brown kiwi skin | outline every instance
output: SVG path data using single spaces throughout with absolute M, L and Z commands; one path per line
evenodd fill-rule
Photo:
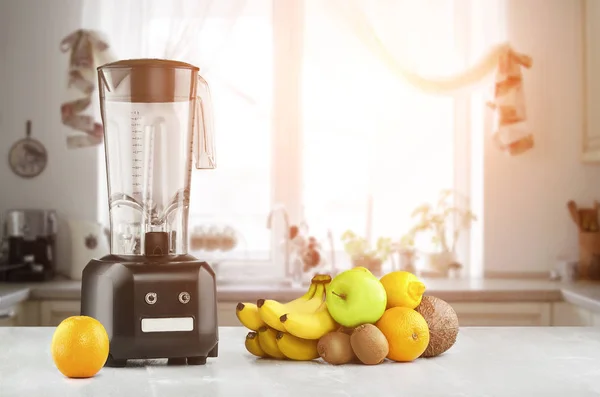
M 321 358 L 326 362 L 333 365 L 340 365 L 352 362 L 357 359 L 351 346 L 350 335 L 337 331 L 333 331 L 323 336 L 319 341 L 317 346 L 317 350 Z
M 355 329 L 350 338 L 353 351 L 362 364 L 371 365 L 376 365 L 382 363 L 388 354 L 389 350 L 389 345 L 387 340 L 381 331 L 375 326 L 371 324 L 364 324 L 355 328 Z

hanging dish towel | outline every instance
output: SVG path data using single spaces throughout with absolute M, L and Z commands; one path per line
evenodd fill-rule
M 98 32 L 80 29 L 63 39 L 60 48 L 63 53 L 70 52 L 68 78 L 68 98 L 61 106 L 61 116 L 63 124 L 83 133 L 67 136 L 67 148 L 81 148 L 101 144 L 103 140 L 103 129 L 101 124 L 95 121 L 94 115 L 81 114 L 92 105 L 92 96 L 97 84 L 96 67 L 113 60 L 113 56 L 110 54 L 108 45 Z
M 507 44 L 499 54 L 498 65 L 496 71 L 493 100 L 487 103 L 494 111 L 493 138 L 502 150 L 511 155 L 523 154 L 534 146 L 534 139 L 532 133 L 525 127 L 526 113 L 525 98 L 523 84 L 522 67 L 531 68 L 532 64 L 531 57 L 515 52 Z

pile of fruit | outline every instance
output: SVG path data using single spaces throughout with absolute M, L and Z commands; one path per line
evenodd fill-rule
M 433 357 L 443 353 L 455 344 L 459 326 L 456 313 L 449 304 L 438 298 L 424 295 L 426 287 L 414 274 L 403 271 L 390 272 L 379 279 L 365 268 L 359 267 L 342 272 L 332 279 L 329 275 L 319 274 L 313 277 L 309 289 L 303 296 L 286 303 L 261 298 L 255 303 L 238 303 L 236 310 L 237 319 L 249 330 L 245 342 L 246 349 L 256 357 L 308 361 L 321 358 L 328 363 L 337 365 L 355 362 L 371 365 L 381 363 L 386 359 L 399 362 L 412 361 L 420 357 Z

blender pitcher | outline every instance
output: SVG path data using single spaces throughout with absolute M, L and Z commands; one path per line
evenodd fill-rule
M 196 168 L 215 168 L 215 163 L 211 104 L 208 86 L 199 74 L 199 69 L 186 63 L 158 60 L 131 60 L 112 63 L 98 68 L 102 119 L 104 124 L 111 230 L 111 253 L 119 255 L 179 255 L 187 253 L 187 227 L 192 163 L 194 151 Z
M 152 59 L 135 59 L 109 63 L 98 68 L 99 93 L 103 125 L 109 197 L 111 244 L 111 255 L 89 261 L 82 274 L 81 314 L 95 318 L 104 325 L 110 340 L 109 357 L 105 365 L 115 367 L 124 366 L 129 359 L 163 358 L 193 365 L 205 364 L 207 357 L 218 357 L 218 330 L 215 275 L 209 264 L 187 254 L 191 173 L 194 161 L 197 169 L 213 169 L 215 164 L 211 101 L 208 84 L 199 74 L 199 68 L 183 62 Z

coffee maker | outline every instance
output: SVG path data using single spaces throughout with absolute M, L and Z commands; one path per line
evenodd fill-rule
M 6 212 L 3 224 L 2 254 L 0 256 L 0 282 L 37 282 L 50 280 L 54 277 L 56 264 L 56 251 L 57 217 L 54 210 L 13 209 Z
M 188 254 L 188 215 L 193 162 L 197 169 L 214 169 L 215 163 L 211 101 L 208 83 L 200 76 L 198 67 L 183 62 L 155 59 L 120 60 L 97 68 L 101 113 L 103 123 L 109 197 L 111 254 L 90 261 L 83 270 L 81 314 L 95 318 L 104 325 L 110 340 L 110 351 L 106 366 L 124 367 L 129 359 L 169 359 L 170 363 L 197 365 L 205 364 L 207 357 L 218 357 L 218 330 L 215 275 L 210 265 Z

